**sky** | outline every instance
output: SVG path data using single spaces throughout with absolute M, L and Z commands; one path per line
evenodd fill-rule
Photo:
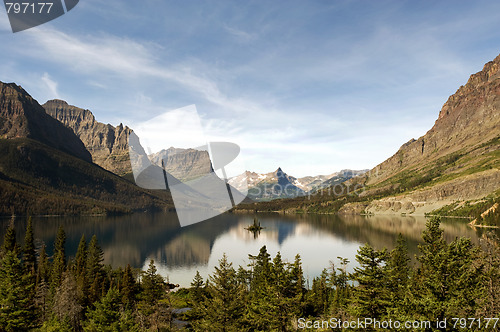
M 18 83 L 41 103 L 54 98 L 63 99 L 72 105 L 91 110 L 98 121 L 115 125 L 122 123 L 131 127 L 148 121 L 169 111 L 195 104 L 206 141 L 230 141 L 241 147 L 239 159 L 246 169 L 261 173 L 271 172 L 280 167 L 287 173 L 296 177 L 331 173 L 344 169 L 366 169 L 374 167 L 395 153 L 400 146 L 409 140 L 424 135 L 433 125 L 443 104 L 467 79 L 500 53 L 500 1 L 378 1 L 332 0 L 248 1 L 82 0 L 73 10 L 49 23 L 13 34 L 5 11 L 0 11 L 0 81 Z

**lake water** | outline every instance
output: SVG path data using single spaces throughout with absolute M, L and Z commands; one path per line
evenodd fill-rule
M 213 272 L 224 252 L 236 268 L 240 265 L 245 266 L 249 263 L 248 254 L 256 255 L 264 244 L 273 258 L 279 250 L 285 261 L 292 262 L 297 253 L 301 255 L 305 275 L 309 280 L 318 275 L 333 262 L 338 265 L 338 256 L 350 259 L 349 271 L 355 266 L 355 255 L 360 245 L 367 243 L 378 249 L 385 247 L 393 249 L 396 236 L 400 233 L 406 238 L 411 256 L 415 256 L 426 221 L 424 217 L 371 216 L 301 215 L 288 216 L 277 214 L 257 214 L 258 218 L 264 228 L 257 236 L 243 228 L 253 223 L 254 215 L 225 214 L 197 224 L 181 228 L 174 213 L 144 213 L 123 216 L 103 217 L 41 217 L 33 218 L 34 230 L 37 248 L 46 243 L 50 255 L 58 226 L 63 225 L 67 238 L 66 245 L 67 255 L 74 256 L 80 239 L 84 233 L 88 242 L 94 233 L 98 236 L 99 243 L 104 251 L 104 263 L 114 267 L 125 266 L 129 263 L 134 267 L 146 269 L 151 259 L 155 260 L 159 273 L 173 282 L 188 287 L 198 269 L 204 278 Z M 455 220 L 443 221 L 442 227 L 445 231 L 445 237 L 449 241 L 462 236 L 470 237 L 477 244 L 484 230 L 470 228 L 465 220 Z M 26 218 L 17 218 L 16 225 L 18 240 L 22 242 L 26 225 Z M 10 219 L 0 220 L 2 238 Z

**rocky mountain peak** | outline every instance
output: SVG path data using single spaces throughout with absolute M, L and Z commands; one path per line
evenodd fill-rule
M 456 108 L 462 104 L 467 103 L 472 96 L 477 95 L 483 95 L 484 97 L 488 85 L 493 83 L 500 78 L 500 54 L 492 61 L 486 63 L 481 71 L 475 74 L 471 75 L 466 84 L 460 87 L 455 94 L 449 97 L 447 101 L 443 106 L 436 121 L 437 124 L 442 118 L 450 115 L 450 111 Z M 500 93 L 497 89 L 497 94 Z
M 70 105 L 66 101 L 54 99 L 48 101 L 43 105 L 45 112 L 72 130 L 81 140 L 92 155 L 94 162 L 100 166 L 110 171 L 119 175 L 123 175 L 132 172 L 128 151 L 128 139 L 131 129 L 121 124 L 115 128 L 110 124 L 105 124 L 97 121 L 91 111 Z
M 486 63 L 481 71 L 470 76 L 466 84 L 459 88 L 456 93 L 449 97 L 443 106 L 433 127 L 423 136 L 417 139 L 413 139 L 402 145 L 398 152 L 376 167 L 370 172 L 371 176 L 366 184 L 373 184 L 383 181 L 393 175 L 406 169 L 418 167 L 419 165 L 434 161 L 444 156 L 469 150 L 493 139 L 498 136 L 500 124 L 500 118 L 497 113 L 500 108 L 500 54 L 492 61 Z
M 34 139 L 47 145 L 75 156 L 87 161 L 92 162 L 91 156 L 83 144 L 74 133 L 59 122 L 47 115 L 43 107 L 26 92 L 22 87 L 12 83 L 7 83 L 0 82 L 0 137 L 5 139 L 22 137 Z

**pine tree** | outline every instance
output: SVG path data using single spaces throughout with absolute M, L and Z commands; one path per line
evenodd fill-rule
M 39 255 L 36 279 L 36 287 L 35 302 L 37 307 L 41 312 L 40 318 L 43 323 L 46 319 L 47 315 L 50 310 L 49 305 L 49 285 L 48 283 L 50 267 L 49 266 L 48 257 L 46 253 L 46 248 L 45 244 L 43 244 Z
M 32 218 L 29 216 L 27 223 L 27 227 L 25 235 L 23 253 L 23 257 L 24 265 L 27 271 L 33 275 L 35 275 L 37 270 L 36 253 L 35 251 L 34 238 L 32 222 Z
M 137 285 L 136 284 L 136 280 L 133 274 L 130 264 L 128 264 L 124 271 L 122 281 L 121 287 L 122 301 L 126 308 L 132 308 L 135 303 L 136 289 Z
M 88 247 L 87 253 L 86 268 L 86 282 L 88 285 L 88 301 L 92 303 L 98 300 L 102 295 L 103 286 L 105 287 L 104 279 L 103 260 L 103 252 L 98 243 L 96 235 L 93 235 Z
M 46 252 L 46 248 L 45 244 L 43 244 L 39 255 L 37 271 L 37 285 L 42 281 L 47 282 L 49 275 L 49 270 L 50 270 L 47 253 Z
M 309 305 L 313 310 L 314 315 L 320 316 L 328 313 L 329 305 L 330 304 L 331 290 L 328 286 L 328 273 L 326 269 L 324 269 L 319 277 L 314 278 L 311 290 L 309 294 Z
M 223 331 L 240 331 L 241 329 L 244 310 L 244 288 L 236 281 L 236 273 L 231 263 L 229 263 L 225 254 L 219 262 L 219 266 L 215 268 L 215 272 L 210 278 L 210 282 L 207 288 L 209 295 L 205 300 L 203 304 L 204 308 L 203 317 L 200 321 L 194 322 L 195 330 L 200 331 L 212 331 L 216 332 Z
M 2 258 L 0 262 L 0 330 L 7 331 L 27 331 L 33 324 L 35 320 L 34 299 L 34 284 L 32 276 L 24 274 L 24 269 L 18 256 L 19 250 L 15 240 L 15 232 L 12 224 L 6 234 L 4 240 Z
M 302 316 L 303 310 L 302 304 L 303 304 L 305 292 L 305 280 L 303 275 L 303 271 L 302 267 L 301 258 L 298 253 L 295 257 L 294 262 L 291 266 L 289 276 L 289 280 L 288 295 L 292 300 L 291 302 L 292 310 L 295 316 L 300 317 Z
M 387 267 L 388 267 L 389 282 L 388 286 L 393 304 L 398 304 L 403 301 L 407 292 L 408 282 L 409 284 L 410 271 L 408 251 L 406 242 L 400 233 L 397 239 L 396 247 L 391 252 Z
M 157 273 L 157 269 L 154 263 L 154 260 L 151 260 L 148 269 L 141 279 L 142 293 L 143 300 L 148 304 L 153 305 L 163 298 L 165 291 L 165 283 L 163 277 Z
M 200 271 L 196 271 L 196 275 L 191 283 L 191 288 L 190 290 L 191 296 L 196 304 L 200 303 L 203 299 L 203 295 L 204 281 L 199 272 Z
M 356 258 L 360 266 L 355 268 L 351 278 L 359 284 L 356 288 L 352 311 L 358 317 L 363 317 L 380 318 L 387 313 L 387 308 L 390 304 L 389 297 L 386 286 L 387 274 L 385 265 L 389 256 L 386 250 L 378 251 L 368 244 L 359 248 Z
M 471 243 L 470 239 L 461 238 L 447 244 L 443 237 L 443 231 L 439 228 L 440 218 L 434 218 L 429 220 L 423 233 L 424 244 L 419 246 L 421 254 L 418 258 L 420 266 L 411 288 L 412 304 L 415 308 L 415 312 L 420 318 L 437 319 L 441 320 L 445 318 L 473 316 L 479 305 L 478 301 L 483 297 L 482 277 L 483 267 L 482 263 L 478 262 L 478 249 Z
M 66 236 L 64 230 L 62 226 L 60 226 L 57 233 L 56 239 L 54 245 L 54 253 L 53 260 L 51 268 L 50 282 L 51 288 L 51 293 L 54 293 L 57 288 L 61 285 L 62 280 L 62 276 L 66 268 L 66 257 L 65 246 Z
M 133 319 L 132 313 L 128 310 L 124 310 L 121 306 L 121 302 L 119 293 L 113 286 L 100 301 L 95 303 L 95 309 L 88 312 L 86 321 L 82 329 L 86 332 L 131 332 L 138 331 L 138 328 Z
M 14 225 L 14 221 L 15 221 L 14 217 L 12 217 L 9 225 L 4 236 L 4 240 L 1 249 L 0 253 L 2 256 L 8 252 L 13 252 L 17 255 L 19 254 L 20 250 L 20 249 L 16 241 L 16 233 Z
M 83 306 L 88 304 L 87 300 L 89 288 L 87 277 L 86 265 L 87 261 L 87 245 L 85 235 L 82 235 L 78 246 L 77 251 L 75 258 L 74 268 L 74 272 L 76 279 L 77 290 L 78 296 Z

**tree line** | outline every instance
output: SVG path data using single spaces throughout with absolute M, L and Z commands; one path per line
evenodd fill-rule
M 183 314 L 182 319 L 189 322 L 188 329 L 196 331 L 293 331 L 297 329 L 299 318 L 314 320 L 328 320 L 333 317 L 343 321 L 367 318 L 398 321 L 423 320 L 433 321 L 456 318 L 491 318 L 500 316 L 500 252 L 498 242 L 485 237 L 480 247 L 475 245 L 467 238 L 458 238 L 449 243 L 444 240 L 439 218 L 428 219 L 415 264 L 411 262 L 405 241 L 400 235 L 393 250 L 378 250 L 367 244 L 360 247 L 356 256 L 357 266 L 349 273 L 349 259 L 340 257 L 309 284 L 304 277 L 301 259 L 298 254 L 292 262 L 285 262 L 279 252 L 273 258 L 263 246 L 257 255 L 249 255 L 249 266 L 234 268 L 225 254 L 212 274 L 206 281 L 197 273 L 188 289 L 170 292 L 171 285 L 160 276 L 152 260 L 146 272 L 129 267 L 114 269 L 103 264 L 103 252 L 94 235 L 89 242 L 82 236 L 75 257 L 69 259 L 65 251 L 65 232 L 60 227 L 54 244 L 53 256 L 49 257 L 45 246 L 35 249 L 32 221 L 28 220 L 23 246 L 18 245 L 13 222 L 7 230 L 0 251 L 0 331 L 172 331 L 178 328 L 173 322 L 173 311 L 176 301 L 193 309 Z
M 103 253 L 94 234 L 89 242 L 82 235 L 75 257 L 68 260 L 65 250 L 65 230 L 60 226 L 54 245 L 53 255 L 49 257 L 45 245 L 35 251 L 33 228 L 31 218 L 29 218 L 22 248 L 17 242 L 13 221 L 6 231 L 0 253 L 0 331 L 90 331 L 94 332 L 123 331 L 169 330 L 171 326 L 171 307 L 167 301 L 167 292 L 170 286 L 158 273 L 152 260 L 147 271 L 137 271 L 128 265 L 124 268 L 113 269 L 103 264 Z
M 191 284 L 190 296 L 194 307 L 188 316 L 195 331 L 293 331 L 298 329 L 298 318 L 328 321 L 331 317 L 341 321 L 354 321 L 358 319 L 370 318 L 382 321 L 449 321 L 446 330 L 451 330 L 452 318 L 500 318 L 500 252 L 497 242 L 484 238 L 481 247 L 473 244 L 470 239 L 460 238 L 448 243 L 444 240 L 439 218 L 432 218 L 427 223 L 415 264 L 411 263 L 405 240 L 399 234 L 395 248 L 391 251 L 375 249 L 367 244 L 360 247 L 356 256 L 357 265 L 352 272 L 348 272 L 349 260 L 341 257 L 319 276 L 313 279 L 311 287 L 307 288 L 298 254 L 293 263 L 284 263 L 279 252 L 272 259 L 264 246 L 257 256 L 249 256 L 251 263 L 248 267 L 235 269 L 224 255 L 213 273 L 205 283 L 198 273 Z M 475 330 L 468 324 L 464 331 Z M 371 330 L 367 326 L 362 330 Z M 438 327 L 433 325 L 432 330 Z

